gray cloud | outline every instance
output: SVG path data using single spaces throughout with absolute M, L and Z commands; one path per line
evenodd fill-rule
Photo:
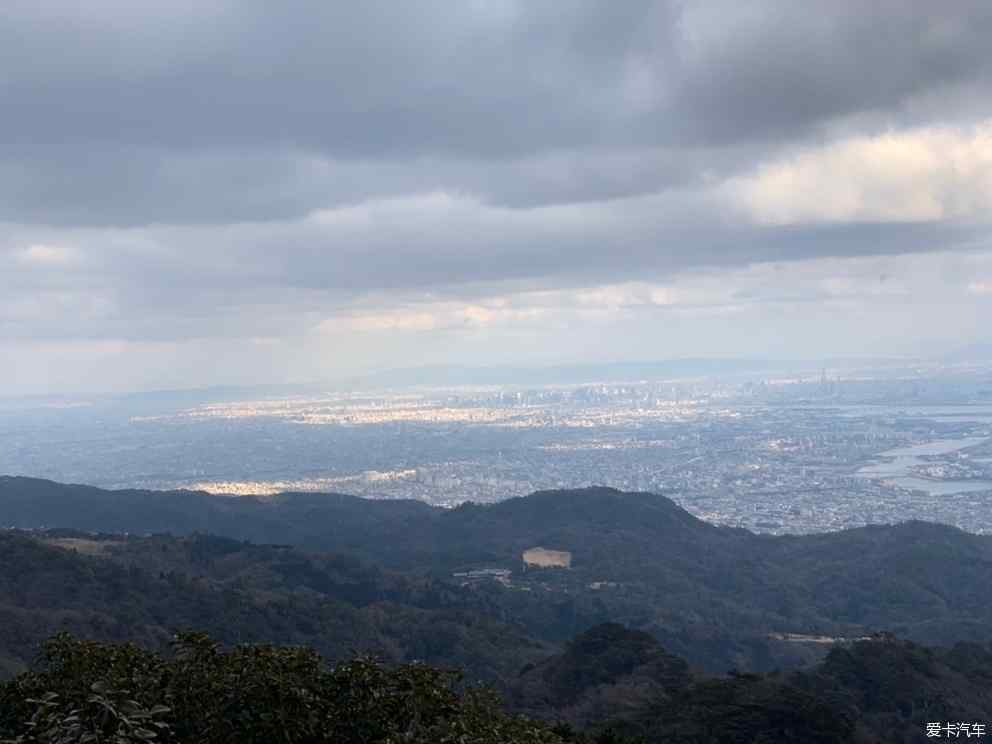
M 815 7 L 786 2 L 736 4 L 732 7 L 692 3 L 685 19 L 700 39 L 687 43 L 693 51 L 679 84 L 678 109 L 687 115 L 683 122 L 695 139 L 723 141 L 793 137 L 832 118 L 872 112 L 883 114 L 887 124 L 915 122 L 927 116 L 946 117 L 949 111 L 916 111 L 908 104 L 929 92 L 957 84 L 975 84 L 987 91 L 992 57 L 984 40 L 992 29 L 992 7 L 980 2 L 963 3 L 950 13 L 935 5 L 892 0 L 870 4 L 845 0 Z
M 0 24 L 0 343 L 88 343 L 114 338 L 136 344 L 305 337 L 328 318 L 366 310 L 476 301 L 516 293 L 559 292 L 633 281 L 664 283 L 691 271 L 729 271 L 755 263 L 985 249 L 992 190 L 992 57 L 992 6 L 977 0 L 946 6 L 912 2 L 830 2 L 811 7 L 782 0 L 751 2 L 480 0 L 461 2 L 268 3 L 226 0 L 67 3 L 9 0 Z M 828 288 L 740 287 L 737 300 L 778 296 L 808 305 L 833 296 Z M 383 320 L 390 329 L 434 327 L 434 319 L 416 314 L 412 322 Z M 539 316 L 487 309 L 515 325 Z M 445 306 L 448 319 L 488 317 Z M 981 289 L 992 277 L 952 281 Z
M 2 272 L 8 282 L 8 302 L 21 297 L 25 310 L 0 319 L 0 328 L 7 338 L 114 338 L 169 340 L 196 337 L 278 334 L 280 330 L 303 329 L 371 294 L 467 301 L 484 294 L 566 288 L 636 280 L 661 281 L 686 270 L 741 266 L 752 262 L 795 261 L 821 256 L 895 255 L 959 245 L 981 238 L 983 231 L 977 226 L 933 224 L 874 224 L 767 227 L 741 225 L 705 199 L 688 200 L 678 195 L 640 198 L 609 204 L 553 206 L 531 211 L 492 207 L 473 201 L 435 195 L 339 208 L 302 221 L 50 232 L 20 231 L 10 244 L 70 251 L 63 260 L 25 260 L 25 248 L 8 250 Z
M 947 114 L 910 107 L 910 102 L 953 85 L 973 85 L 988 94 L 992 8 L 982 1 L 956 4 L 953 12 L 931 4 L 838 2 L 819 6 L 816 13 L 794 3 L 532 2 L 312 4 L 298 1 L 276 4 L 215 2 L 127 4 L 10 3 L 0 24 L 2 184 L 8 219 L 93 224 L 279 219 L 334 202 L 433 184 L 517 205 L 578 200 L 663 188 L 703 161 L 719 171 L 721 150 L 730 147 L 731 162 L 795 141 L 838 118 L 881 111 L 886 122 Z M 613 163 L 668 149 L 653 172 L 604 185 L 597 175 Z M 543 175 L 545 162 L 556 157 L 590 163 L 588 174 L 574 167 L 556 181 Z M 693 157 L 671 151 L 692 144 Z

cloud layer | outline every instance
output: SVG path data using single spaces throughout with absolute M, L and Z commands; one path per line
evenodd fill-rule
M 18 363 L 0 374 L 10 390 L 100 386 L 127 387 L 330 376 L 366 368 L 486 357 L 515 362 L 586 359 L 606 331 L 616 336 L 610 354 L 644 356 L 647 336 L 660 345 L 649 357 L 723 352 L 750 335 L 755 353 L 778 351 L 802 337 L 758 308 L 783 307 L 812 323 L 841 300 L 878 319 L 924 306 L 956 336 L 919 323 L 914 348 L 971 341 L 983 332 L 970 319 L 987 309 L 988 216 L 992 200 L 992 7 L 976 0 L 949 8 L 911 2 L 829 3 L 814 12 L 791 2 L 526 2 L 482 0 L 460 3 L 151 2 L 33 3 L 11 0 L 0 24 L 0 347 Z M 835 330 L 823 319 L 825 353 L 878 350 L 880 332 L 849 332 L 838 318 Z M 917 254 L 941 258 L 909 297 L 874 275 L 876 259 L 891 277 L 914 270 Z M 662 336 L 649 331 L 660 316 L 680 328 Z M 882 337 L 883 350 L 904 351 L 912 344 Z M 749 283 L 751 272 L 772 272 L 759 289 Z M 219 363 L 203 365 L 211 350 L 226 349 Z

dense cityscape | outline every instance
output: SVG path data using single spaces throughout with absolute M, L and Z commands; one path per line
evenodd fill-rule
M 726 379 L 706 378 L 528 386 L 485 386 L 362 392 L 270 393 L 256 397 L 202 394 L 7 404 L 2 417 L 6 447 L 0 455 L 0 471 L 117 488 L 187 488 L 234 495 L 269 495 L 284 491 L 341 492 L 382 499 L 416 499 L 447 508 L 466 501 L 492 502 L 545 489 L 601 485 L 663 493 L 705 520 L 769 533 L 804 533 L 916 519 L 944 522 L 978 533 L 992 531 L 992 410 L 987 367 L 972 366 L 820 371 L 814 374 Z

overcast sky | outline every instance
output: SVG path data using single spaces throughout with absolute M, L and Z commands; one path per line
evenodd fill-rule
M 319 2 L 242 0 L 88 0 L 3 0 L 0 35 L 0 394 L 133 389 L 328 379 L 366 370 L 442 363 L 519 365 L 705 356 L 792 357 L 939 354 L 992 338 L 992 2 L 970 2 L 701 2 L 488 0 Z

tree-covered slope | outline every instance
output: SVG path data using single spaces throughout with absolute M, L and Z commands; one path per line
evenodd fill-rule
M 658 744 L 672 742 L 857 742 L 874 744 L 927 741 L 927 724 L 950 725 L 963 738 L 977 738 L 976 723 L 989 735 L 992 704 L 992 649 L 988 645 L 959 644 L 952 648 L 931 648 L 883 635 L 832 649 L 823 662 L 814 667 L 785 673 L 709 676 L 688 674 L 681 660 L 669 654 L 649 636 L 613 624 L 594 628 L 571 641 L 563 652 L 529 667 L 519 678 L 509 699 L 515 708 L 546 721 L 562 721 L 589 732 L 618 731 Z M 940 738 L 950 738 L 945 727 Z
M 0 744 L 75 742 L 238 744 L 245 742 L 410 744 L 758 744 L 766 742 L 799 742 L 813 744 L 894 744 L 932 739 L 935 726 L 940 738 L 985 738 L 992 713 L 992 652 L 988 647 L 960 645 L 951 649 L 931 649 L 883 635 L 833 650 L 817 668 L 787 673 L 704 676 L 689 674 L 685 664 L 643 633 L 612 624 L 591 628 L 567 644 L 565 651 L 526 668 L 505 704 L 486 690 L 460 682 L 458 672 L 420 664 L 388 665 L 360 655 L 328 664 L 311 649 L 263 644 L 223 648 L 203 633 L 178 634 L 168 650 L 155 652 L 132 644 L 99 644 L 63 634 L 46 642 L 43 656 L 27 671 L 0 686 Z
M 51 544 L 83 544 L 80 538 L 53 537 L 48 533 L 26 535 L 0 533 L 0 657 L 7 660 L 8 673 L 22 668 L 33 658 L 42 639 L 64 629 L 94 639 L 138 642 L 158 648 L 178 629 L 199 628 L 226 642 L 267 642 L 312 645 L 330 659 L 343 658 L 358 650 L 372 652 L 390 661 L 422 660 L 468 667 L 478 677 L 496 681 L 513 675 L 521 664 L 546 654 L 548 647 L 477 607 L 473 597 L 459 597 L 459 588 L 383 573 L 350 559 L 331 556 L 312 557 L 283 549 L 244 545 L 207 537 L 87 541 L 104 548 L 94 556 Z
M 22 478 L 0 478 L 0 524 L 34 528 L 44 525 L 110 532 L 191 534 L 205 530 L 235 540 L 293 545 L 306 552 L 240 545 L 227 556 L 209 559 L 212 580 L 229 592 L 247 581 L 257 594 L 324 595 L 353 607 L 376 601 L 433 612 L 447 596 L 446 611 L 465 611 L 517 628 L 526 636 L 557 645 L 599 622 L 614 621 L 650 632 L 673 652 L 708 670 L 786 668 L 821 657 L 827 647 L 782 636 L 797 634 L 850 638 L 885 630 L 926 643 L 983 642 L 992 638 L 992 597 L 985 588 L 992 566 L 992 538 L 919 522 L 807 536 L 771 537 L 706 524 L 661 495 L 596 488 L 538 493 L 486 506 L 468 504 L 446 511 L 414 502 L 373 501 L 334 494 L 286 494 L 268 499 L 239 499 L 187 492 L 112 492 Z M 197 556 L 165 555 L 161 543 L 134 541 L 115 561 L 157 575 L 161 572 L 198 576 Z M 571 553 L 571 569 L 522 570 L 522 552 L 535 546 Z M 456 572 L 494 567 L 514 572 L 507 588 L 488 581 L 458 592 Z M 360 560 L 366 574 L 344 572 L 344 555 Z
M 341 744 L 558 744 L 563 741 L 548 726 L 505 713 L 491 696 L 480 690 L 458 690 L 456 673 L 422 665 L 386 666 L 361 656 L 328 667 L 312 649 L 255 645 L 225 651 L 203 634 L 179 635 L 173 653 L 162 655 L 131 645 L 100 645 L 63 635 L 48 641 L 40 667 L 0 687 L 0 741 L 4 744 L 39 744 L 56 742 L 214 744 L 328 743 Z

